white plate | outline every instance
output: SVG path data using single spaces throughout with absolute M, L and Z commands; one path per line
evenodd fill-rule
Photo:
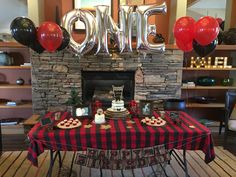
M 82 125 L 83 124 L 79 121 L 76 125 L 71 124 L 69 127 L 66 127 L 64 123 L 64 125 L 60 125 L 61 122 L 60 121 L 57 125 L 58 128 L 65 129 L 72 129 L 78 127 Z

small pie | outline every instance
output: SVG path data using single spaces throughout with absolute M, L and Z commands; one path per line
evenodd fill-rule
M 70 126 L 70 123 L 66 122 L 68 123 L 65 123 L 65 126 L 68 127 Z
M 77 123 L 78 122 L 74 121 L 73 120 L 72 125 L 77 125 Z

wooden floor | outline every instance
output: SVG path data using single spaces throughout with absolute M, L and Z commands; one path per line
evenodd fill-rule
M 207 165 L 204 161 L 204 154 L 200 151 L 187 151 L 187 156 L 189 175 L 192 177 L 205 177 L 209 176 L 216 177 L 236 177 L 236 157 L 232 153 L 227 150 L 225 150 L 220 146 L 215 146 L 216 157 L 214 161 Z M 26 159 L 27 151 L 5 151 L 0 158 L 0 176 L 9 177 L 24 177 L 28 176 L 31 177 L 36 176 L 43 177 L 47 174 L 49 166 L 50 159 L 49 155 L 49 151 L 44 152 L 39 158 L 39 168 L 32 166 L 30 162 Z M 77 154 L 74 152 L 62 152 L 62 156 L 63 164 L 61 169 L 59 171 L 58 160 L 55 164 L 53 170 L 53 177 L 56 176 L 65 177 L 69 176 L 69 171 L 72 166 L 72 172 L 71 176 L 91 177 L 95 177 L 100 176 L 100 171 L 97 169 L 90 169 L 86 167 L 81 167 L 76 164 L 72 162 L 73 157 Z M 144 177 L 155 176 L 153 172 L 156 171 L 160 174 L 156 176 L 164 176 L 162 171 L 160 167 L 153 166 L 153 168 L 149 167 L 142 168 L 133 170 L 123 170 L 123 176 L 128 177 Z M 170 165 L 166 164 L 165 169 L 169 177 L 183 177 L 184 173 L 175 159 L 172 157 Z M 102 172 L 104 177 L 118 177 L 122 176 L 122 172 L 119 170 L 110 171 L 112 170 L 103 170 Z M 183 151 L 177 151 L 178 154 L 181 155 Z

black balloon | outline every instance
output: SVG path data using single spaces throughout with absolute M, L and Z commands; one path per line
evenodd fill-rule
M 62 27 L 61 27 L 63 34 L 63 39 L 61 44 L 57 49 L 57 51 L 60 51 L 66 48 L 68 45 L 70 41 L 70 36 L 66 29 Z
M 37 39 L 34 39 L 36 40 L 32 42 L 29 47 L 33 50 L 39 54 L 40 54 L 45 50 L 41 45 Z
M 224 33 L 224 39 L 223 40 L 224 44 L 229 45 L 236 45 L 236 32 L 235 28 L 232 28 L 230 29 Z
M 217 41 L 217 40 L 212 41 L 211 43 L 205 46 L 203 46 L 196 42 L 198 41 L 194 40 L 193 41 L 193 48 L 198 55 L 202 57 L 206 56 L 212 52 L 215 48 L 218 42 Z
M 221 43 L 222 45 L 222 43 L 224 39 L 224 32 L 220 31 L 217 37 L 218 41 L 219 46 Z
M 34 40 L 35 42 L 36 36 L 36 29 L 34 24 L 30 19 L 23 17 L 16 17 L 11 23 L 10 28 L 13 38 L 20 43 L 24 45 L 29 46 Z
M 222 21 L 219 25 L 222 31 L 224 31 L 225 21 Z

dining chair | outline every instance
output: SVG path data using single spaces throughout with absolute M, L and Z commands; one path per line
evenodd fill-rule
M 231 116 L 232 111 L 235 106 L 236 100 L 236 92 L 228 91 L 227 93 L 226 91 L 225 106 L 225 125 L 224 142 L 224 149 L 227 145 L 227 142 L 228 136 L 236 136 L 236 117 L 233 119 Z

